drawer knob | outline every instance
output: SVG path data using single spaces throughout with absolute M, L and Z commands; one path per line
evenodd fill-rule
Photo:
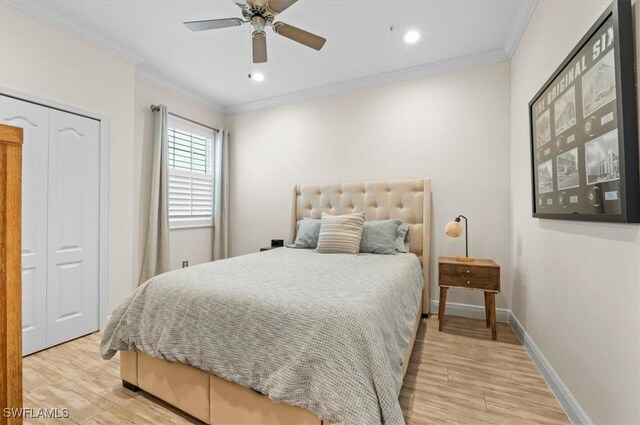
M 471 272 L 468 268 L 466 271 L 467 274 L 470 274 Z
M 466 282 L 468 285 L 472 283 L 469 281 Z

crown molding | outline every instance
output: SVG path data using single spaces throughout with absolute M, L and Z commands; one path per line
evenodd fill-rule
M 225 116 L 226 109 L 215 103 L 206 97 L 188 90 L 185 90 L 171 83 L 164 79 L 159 78 L 152 73 L 143 70 L 138 66 L 135 71 L 135 78 L 144 81 L 159 88 L 212 111 L 222 116 Z
M 514 52 L 538 0 L 522 1 L 510 30 L 508 38 L 502 48 L 492 50 L 384 73 L 337 83 L 237 105 L 221 105 L 200 92 L 182 88 L 155 73 L 144 70 L 140 65 L 147 59 L 141 54 L 83 29 L 63 14 L 48 10 L 43 10 L 35 3 L 17 0 L 7 0 L 9 4 L 21 10 L 96 46 L 134 65 L 136 78 L 142 80 L 213 111 L 223 116 L 228 116 L 339 94 L 404 81 L 421 78 L 433 75 L 509 60 Z
M 512 24 L 504 44 L 502 45 L 506 56 L 511 59 L 521 39 L 538 2 L 538 0 L 521 1 L 521 2 L 512 22 Z
M 139 65 L 147 59 L 141 54 L 90 32 L 75 23 L 63 14 L 49 10 L 45 10 L 35 5 L 39 2 L 30 2 L 15 0 L 6 0 L 9 4 L 26 13 L 44 21 L 87 42 L 120 58 L 134 65 Z
M 228 107 L 223 111 L 224 117 L 273 107 L 287 104 L 301 102 L 318 98 L 404 81 L 421 78 L 432 75 L 455 71 L 478 66 L 505 61 L 509 59 L 501 48 L 489 51 L 445 60 L 362 78 L 347 81 L 292 93 L 249 103 Z

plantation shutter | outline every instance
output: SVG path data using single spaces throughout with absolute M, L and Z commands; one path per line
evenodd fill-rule
M 212 226 L 213 199 L 213 146 L 214 130 L 181 119 L 170 115 L 168 129 L 169 199 L 169 221 L 170 228 Z

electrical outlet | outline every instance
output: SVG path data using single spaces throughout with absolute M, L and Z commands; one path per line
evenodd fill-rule
M 186 268 L 190 265 L 189 264 L 188 260 L 184 260 L 183 262 L 182 260 L 182 268 Z

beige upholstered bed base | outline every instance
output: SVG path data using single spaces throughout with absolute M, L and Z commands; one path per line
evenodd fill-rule
M 256 392 L 249 388 L 228 381 L 186 364 L 176 363 L 154 358 L 139 352 L 120 352 L 121 369 L 120 373 L 126 387 L 133 389 L 139 388 L 157 397 L 204 422 L 213 425 L 328 425 L 306 409 L 273 402 L 266 396 Z M 403 360 L 403 373 L 406 373 L 423 311 L 419 310 L 416 315 L 413 334 Z
M 121 376 L 126 387 L 142 389 L 206 423 L 214 425 L 328 425 L 306 409 L 273 402 L 266 396 L 188 365 L 154 358 L 140 352 L 121 352 Z M 429 179 L 373 182 L 302 185 L 295 186 L 293 192 L 291 228 L 294 239 L 297 221 L 306 217 L 320 218 L 322 213 L 341 214 L 364 211 L 366 220 L 400 219 L 409 225 L 411 252 L 417 255 L 423 265 L 424 285 L 422 306 L 416 313 L 413 335 L 405 354 L 402 373 L 406 373 L 422 314 L 428 314 L 430 302 L 430 267 L 431 193 Z

